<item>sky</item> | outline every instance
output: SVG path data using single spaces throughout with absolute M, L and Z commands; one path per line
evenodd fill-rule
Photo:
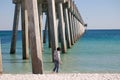
M 120 0 L 74 0 L 75 3 L 85 23 L 87 23 L 87 29 L 120 29 Z M 12 30 L 13 22 L 14 13 L 14 9 L 15 5 L 12 2 L 12 0 L 1 0 L 0 5 L 0 30 Z M 20 19 L 19 22 L 19 29 L 21 29 L 20 23 Z

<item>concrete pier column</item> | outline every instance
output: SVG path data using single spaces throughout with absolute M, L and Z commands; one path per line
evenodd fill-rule
M 80 22 L 80 37 L 82 34 L 82 24 Z
M 72 26 L 72 18 L 71 13 L 72 12 L 68 11 L 69 19 L 69 23 L 70 27 L 69 25 L 70 29 L 70 34 L 71 42 L 72 46 L 74 44 L 73 39 L 73 33 L 72 29 L 73 31 Z
M 75 27 L 76 29 L 75 22 L 75 18 L 73 14 L 73 27 L 74 39 L 74 44 L 76 41 L 75 33 L 76 33 Z
M 42 34 L 43 36 L 42 27 L 42 15 L 43 17 L 42 10 L 42 4 L 40 3 L 38 3 L 38 10 L 39 20 L 39 24 L 40 34 L 41 42 L 42 46 L 41 44 L 43 50 L 43 38 Z
M 85 29 L 84 25 L 80 23 L 81 27 L 80 25 L 80 31 L 81 37 L 85 31 Z
M 79 37 L 79 25 L 78 20 L 76 20 L 77 32 L 77 40 Z
M 76 20 L 74 16 L 74 37 L 75 39 L 74 39 L 76 43 L 76 23 L 75 24 Z
M 48 39 L 49 47 L 50 49 L 52 44 L 51 39 L 51 33 L 50 30 L 51 32 L 50 27 L 50 23 L 49 19 L 50 21 L 49 16 L 49 11 L 47 11 L 47 15 L 48 25 Z
M 65 26 L 66 33 L 67 45 L 68 48 L 71 48 L 71 44 L 70 33 L 69 23 L 68 14 L 68 9 L 66 8 L 64 8 L 64 14 Z
M 74 27 L 75 29 L 74 21 L 74 17 L 72 13 L 71 17 L 72 15 L 72 27 L 73 39 L 73 43 L 75 43 L 75 34 Z
M 61 37 L 62 33 L 61 35 L 61 29 L 60 31 L 61 27 L 61 23 L 60 19 L 57 19 L 58 27 L 57 31 L 58 29 L 58 43 L 61 43 Z M 57 11 L 58 13 L 56 14 L 59 14 L 59 8 Z M 61 46 L 62 46 L 62 45 L 61 44 Z
M 14 16 L 13 27 L 12 38 L 11 43 L 10 54 L 14 54 L 16 51 L 16 44 L 17 34 L 18 26 L 19 18 L 20 8 L 20 4 L 18 3 L 16 4 L 15 5 L 15 9 Z
M 78 29 L 78 34 L 77 32 L 78 36 L 78 40 L 79 39 L 80 31 L 79 21 L 77 21 Z
M 74 44 L 76 42 L 75 37 L 75 26 L 76 28 L 75 23 L 75 17 L 73 15 L 73 26 L 74 38 Z
M 37 0 L 25 0 L 25 5 L 27 6 L 28 14 L 28 19 L 29 33 L 29 37 L 30 51 L 32 59 L 32 72 L 35 74 L 42 74 L 43 73 L 43 69 L 42 64 L 43 63 L 42 58 L 42 49 L 40 36 L 39 25 L 38 11 Z
M 21 18 L 22 32 L 22 47 L 23 59 L 28 59 L 29 57 L 29 47 L 28 34 L 28 15 L 27 11 L 25 7 L 26 7 L 25 4 L 25 0 L 22 0 L 21 3 Z
M 80 22 L 78 20 L 78 40 L 80 37 Z
M 79 21 L 77 19 L 77 26 L 78 28 L 77 33 L 77 37 L 79 40 L 79 36 L 80 30 Z
M 80 37 L 80 22 L 78 20 L 78 40 Z
M 81 35 L 81 23 L 79 21 L 79 39 Z
M 48 2 L 49 18 L 50 28 L 51 36 L 50 34 L 51 38 L 51 41 L 52 45 L 51 43 L 52 51 L 52 58 L 54 61 L 53 57 L 54 53 L 53 55 L 55 49 L 57 49 L 58 45 L 57 31 L 56 19 L 56 15 L 55 11 L 56 13 L 55 8 L 55 0 L 47 0 Z
M 45 27 L 43 39 L 43 43 L 46 43 L 46 36 L 48 25 L 48 19 L 46 15 Z
M 63 54 L 64 53 L 66 52 L 66 44 L 65 31 L 65 27 L 63 15 L 63 8 L 62 3 L 58 3 L 58 11 L 60 26 L 59 24 L 60 33 L 61 37 L 60 35 L 61 39 L 60 37 L 61 41 L 60 39 L 61 42 L 61 46 Z
M 78 30 L 77 19 L 76 20 L 76 38 L 78 41 Z
M 1 75 L 3 70 L 2 67 L 2 52 L 1 49 L 2 51 L 1 46 L 1 39 L 0 41 L 0 73 Z
M 75 15 L 76 17 L 75 12 L 75 4 L 73 0 L 72 4 L 73 16 L 73 24 L 74 26 L 73 27 L 74 31 L 73 29 L 74 33 L 74 42 L 76 42 L 76 23 L 75 25 L 76 20 Z
M 77 20 L 78 19 L 74 18 L 75 20 L 75 41 L 77 41 L 77 22 L 76 24 Z

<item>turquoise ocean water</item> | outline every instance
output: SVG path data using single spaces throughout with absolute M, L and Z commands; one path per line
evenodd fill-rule
M 60 72 L 63 73 L 74 73 L 72 72 L 79 73 L 116 73 L 120 73 L 120 30 L 86 30 L 86 32 L 72 47 L 72 48 L 67 50 L 66 54 L 61 54 L 62 62 L 63 62 L 61 66 L 60 67 Z M 21 35 L 21 31 L 18 32 L 16 54 L 14 55 L 10 55 L 10 47 L 12 32 L 10 31 L 0 31 L 0 35 L 2 48 L 3 66 L 3 73 L 32 73 L 31 66 L 31 60 L 22 60 L 22 48 Z M 52 60 L 51 57 L 51 49 L 48 48 L 48 42 L 44 44 L 43 59 L 44 74 L 45 73 L 47 73 L 52 72 L 53 66 Z

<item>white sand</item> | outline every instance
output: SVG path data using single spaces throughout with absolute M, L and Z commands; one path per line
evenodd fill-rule
M 41 74 L 43 75 L 37 74 L 4 74 L 0 75 L 0 80 L 120 80 L 120 74 L 101 74 L 103 73 L 99 74 L 98 73 L 94 74 L 88 74 L 90 73 L 86 74 L 76 73 L 73 73 L 69 74 Z

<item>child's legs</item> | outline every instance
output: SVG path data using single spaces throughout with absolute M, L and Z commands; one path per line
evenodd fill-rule
M 53 71 L 55 72 L 57 68 L 57 61 L 55 59 L 54 63 L 54 67 Z
M 58 73 L 59 67 L 59 62 L 57 62 L 56 69 L 57 74 Z

